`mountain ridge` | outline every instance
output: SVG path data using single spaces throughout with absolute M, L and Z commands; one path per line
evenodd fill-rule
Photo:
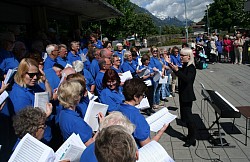
M 130 2 L 133 7 L 135 12 L 137 13 L 141 13 L 149 15 L 152 19 L 155 25 L 158 26 L 164 26 L 168 25 L 169 26 L 174 26 L 183 27 L 187 24 L 186 23 L 185 21 L 182 21 L 175 17 L 171 18 L 173 17 L 168 17 L 164 19 L 163 20 L 155 16 L 146 9 L 139 6 L 131 2 Z M 194 23 L 193 21 L 189 20 L 188 19 L 187 23 L 189 27 L 192 23 Z

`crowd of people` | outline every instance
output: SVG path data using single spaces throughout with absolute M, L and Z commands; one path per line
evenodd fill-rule
M 196 38 L 196 40 L 192 40 L 191 47 L 194 51 L 194 53 L 196 57 L 196 63 L 198 68 L 202 69 L 207 67 L 206 61 L 204 61 L 208 58 L 210 63 L 213 64 L 220 62 L 218 63 L 230 63 L 235 64 L 250 63 L 250 41 L 249 36 L 245 33 L 242 34 L 238 32 L 234 35 L 236 36 L 225 34 L 227 35 L 221 36 L 214 33 L 210 36 L 204 35 L 199 34 Z
M 84 39 L 74 39 L 67 44 L 61 44 L 54 40 L 47 38 L 45 42 L 41 39 L 33 40 L 30 44 L 17 40 L 14 34 L 10 32 L 0 34 L 0 67 L 1 85 L 0 94 L 7 90 L 9 97 L 1 104 L 0 121 L 1 136 L 0 141 L 2 158 L 7 160 L 24 135 L 28 133 L 49 146 L 55 150 L 73 133 L 78 134 L 83 142 L 87 147 L 82 156 L 82 161 L 106 160 L 109 156 L 120 160 L 124 153 L 117 151 L 117 155 L 113 155 L 102 147 L 110 144 L 118 138 L 125 141 L 120 144 L 129 143 L 123 148 L 129 147 L 130 152 L 125 152 L 129 161 L 135 161 L 138 157 L 138 148 L 142 147 L 152 140 L 158 141 L 169 125 L 164 125 L 160 131 L 151 139 L 149 126 L 142 114 L 149 116 L 168 102 L 168 97 L 174 97 L 177 91 L 179 95 L 181 119 L 188 126 L 188 135 L 183 146 L 188 147 L 196 144 L 196 129 L 192 114 L 192 103 L 195 99 L 193 88 L 196 72 L 195 64 L 197 59 L 202 54 L 207 55 L 205 47 L 211 45 L 210 55 L 213 49 L 219 56 L 228 49 L 227 39 L 223 40 L 214 38 L 205 40 L 198 36 L 196 45 L 189 48 L 186 43 L 181 48 L 175 47 L 168 49 L 152 46 L 148 53 L 141 55 L 139 48 L 124 49 L 123 43 L 117 43 L 115 51 L 110 41 L 106 37 L 101 41 L 96 33 L 92 33 Z M 108 105 L 107 114 L 97 114 L 101 125 L 99 132 L 93 132 L 92 128 L 83 120 L 90 101 L 88 93 L 99 96 L 96 101 Z M 34 108 L 34 100 L 36 92 L 48 92 L 50 101 L 46 106 L 46 112 L 42 111 L 38 108 Z M 8 83 L 3 82 L 9 69 L 17 69 L 14 79 Z M 140 111 L 136 106 L 141 102 L 143 98 L 147 98 L 149 102 L 149 108 Z M 127 71 L 131 72 L 133 79 L 121 82 L 120 76 Z M 240 38 L 229 43 L 239 50 L 243 46 Z M 242 63 L 241 50 L 235 53 L 235 63 Z M 231 51 L 227 51 L 224 61 L 233 61 Z M 121 125 L 122 128 L 113 126 L 110 130 L 105 128 L 112 125 Z M 221 41 L 221 50 L 214 41 Z M 216 62 L 217 57 L 211 56 L 212 62 Z M 120 136 L 116 138 L 113 132 L 119 132 Z M 165 79 L 166 83 L 160 83 L 161 78 Z M 146 69 L 148 73 L 140 74 Z M 198 50 L 199 56 L 193 53 Z M 109 148 L 120 149 L 113 146 Z

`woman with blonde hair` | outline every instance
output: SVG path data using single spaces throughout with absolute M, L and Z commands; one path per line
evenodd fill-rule
M 80 137 L 83 143 L 87 146 L 91 144 L 94 140 L 92 137 L 92 128 L 84 121 L 82 117 L 80 117 L 80 114 L 76 112 L 77 107 L 82 97 L 86 90 L 80 82 L 81 81 L 75 80 L 69 80 L 71 81 L 66 81 L 61 84 L 58 90 L 58 99 L 60 103 L 64 108 L 61 111 L 59 117 L 59 124 L 63 138 L 65 141 L 69 138 L 72 133 L 79 134 Z
M 160 53 L 158 52 L 160 52 L 157 47 L 153 46 L 152 46 L 150 50 L 152 54 L 152 58 L 151 56 L 149 65 L 153 70 L 155 73 L 159 73 L 160 72 L 163 77 L 164 75 L 164 67 L 162 62 L 160 58 Z M 154 95 L 153 104 L 155 105 L 152 107 L 156 109 L 159 108 L 160 100 L 160 94 L 161 84 L 159 84 L 159 80 L 160 78 L 158 79 L 153 79 L 154 83 L 153 82 L 154 88 Z
M 182 63 L 182 68 L 180 68 L 172 63 L 169 63 L 169 65 L 174 72 L 178 77 L 179 89 L 179 94 L 180 110 L 181 118 L 182 122 L 186 123 L 188 128 L 188 134 L 185 142 L 184 147 L 190 147 L 191 145 L 195 146 L 196 144 L 196 127 L 194 119 L 192 112 L 192 104 L 196 99 L 193 87 L 194 82 L 196 74 L 196 69 L 194 65 L 194 58 L 193 54 L 192 49 L 188 48 L 183 48 L 180 53 L 180 55 Z

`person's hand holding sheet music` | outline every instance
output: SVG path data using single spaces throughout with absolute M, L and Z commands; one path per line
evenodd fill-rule
M 57 88 L 53 90 L 52 99 L 53 100 L 57 100 L 58 98 L 57 92 L 58 88 Z
M 163 125 L 163 127 L 157 132 L 156 136 L 154 136 L 152 140 L 159 141 L 159 140 L 164 132 L 165 132 L 169 125 L 170 124 L 167 124 Z
M 104 116 L 105 117 L 103 113 L 99 112 L 98 115 L 98 122 L 100 123 L 104 120 Z
M 0 94 L 4 92 L 8 86 L 9 84 L 10 83 L 5 84 L 3 80 L 2 82 L 1 89 L 0 90 Z
M 49 117 L 52 112 L 52 109 L 53 107 L 51 103 L 46 103 L 46 110 L 45 114 L 46 112 L 46 117 Z

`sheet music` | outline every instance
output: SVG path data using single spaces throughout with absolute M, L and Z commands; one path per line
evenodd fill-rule
M 98 97 L 99 96 L 96 96 L 88 91 L 88 96 L 90 101 L 91 100 L 95 101 Z
M 38 92 L 40 93 L 35 93 L 34 106 L 34 107 L 38 107 L 45 111 L 46 113 L 46 104 L 49 103 L 49 93 L 47 92 Z
M 170 113 L 167 108 L 163 108 L 154 114 L 146 118 L 146 120 L 150 126 L 150 130 L 154 132 L 158 132 L 163 126 L 164 124 L 168 124 L 174 120 L 177 116 Z
M 167 84 L 168 78 L 168 76 L 166 76 L 162 77 L 164 78 L 160 77 L 159 82 L 159 84 Z
M 150 72 L 150 70 L 146 68 L 140 69 L 143 71 L 139 73 L 138 74 L 138 75 L 140 78 L 149 74 Z
M 138 158 L 137 162 L 174 162 L 174 161 L 168 154 L 164 148 L 157 142 L 153 140 L 151 142 L 139 149 L 139 160 Z
M 38 140 L 29 134 L 26 134 L 21 140 L 14 152 L 9 160 L 9 162 L 50 162 L 54 161 L 54 151 L 49 147 Z
M 84 150 L 83 148 L 75 146 L 76 145 L 70 145 L 67 151 L 64 156 L 61 160 L 70 160 L 70 162 L 79 162 L 82 154 Z
M 79 54 L 80 58 L 81 57 L 82 62 L 86 62 L 87 61 L 86 54 L 85 56 L 83 53 Z
M 137 108 L 141 110 L 151 107 L 150 106 L 147 98 L 143 98 L 140 103 L 141 104 L 134 106 Z
M 4 91 L 0 96 L 0 105 L 4 102 L 9 95 L 8 95 L 7 91 Z
M 71 66 L 68 62 L 64 68 L 71 67 L 72 69 L 72 64 Z
M 56 157 L 55 161 L 59 161 L 62 160 L 67 159 L 67 156 L 66 155 L 70 154 L 66 152 L 73 151 L 70 149 L 72 145 L 77 147 L 81 149 L 78 150 L 82 150 L 82 151 L 86 149 L 86 147 L 83 143 L 79 135 L 76 135 L 74 132 L 63 144 L 56 152 L 56 154 L 55 152 Z
M 15 69 L 9 69 L 4 80 L 5 85 L 6 84 L 10 82 L 11 82 L 11 81 L 14 77 L 14 76 L 17 71 L 16 67 Z
M 122 73 L 122 75 L 120 75 L 121 82 L 125 82 L 125 81 L 133 78 L 133 77 L 130 71 L 125 71 L 127 72 Z
M 221 98 L 233 109 L 238 112 L 240 111 L 236 108 L 227 100 L 221 95 L 216 91 L 214 92 Z
M 161 77 L 161 71 L 156 71 L 154 72 L 155 74 L 153 78 L 154 82 L 160 81 L 159 80 Z
M 61 84 L 65 79 L 67 75 L 66 75 L 63 71 L 62 76 L 58 85 L 58 88 Z M 66 64 L 66 66 L 67 66 L 67 65 Z
M 92 101 L 94 100 L 90 100 L 87 110 L 85 115 L 84 120 L 93 130 L 93 131 L 97 131 L 99 127 L 99 122 L 98 115 L 100 111 L 104 116 L 106 114 L 108 107 L 108 105 L 99 103 L 97 102 Z

